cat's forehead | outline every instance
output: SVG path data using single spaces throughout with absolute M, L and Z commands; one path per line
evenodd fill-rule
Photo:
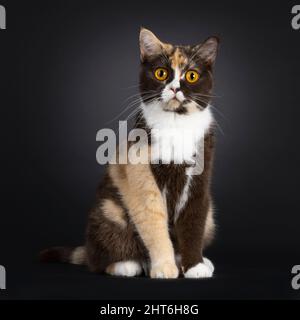
M 168 57 L 170 64 L 173 69 L 183 69 L 192 62 L 193 50 L 190 46 L 174 46 L 169 44 L 165 46 L 165 51 Z
M 188 63 L 188 57 L 186 53 L 184 52 L 183 48 L 178 47 L 174 50 L 173 54 L 169 57 L 171 66 L 174 69 L 181 69 L 185 67 Z

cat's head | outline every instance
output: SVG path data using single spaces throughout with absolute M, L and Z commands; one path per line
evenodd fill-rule
M 194 46 L 182 46 L 172 45 L 161 41 L 149 30 L 142 28 L 140 32 L 140 47 L 141 61 L 140 84 L 141 97 L 146 105 L 155 102 L 160 104 L 165 111 L 171 111 L 184 114 L 202 110 L 208 105 L 211 96 L 211 92 L 213 83 L 212 70 L 216 57 L 219 41 L 217 37 L 211 37 L 202 43 Z

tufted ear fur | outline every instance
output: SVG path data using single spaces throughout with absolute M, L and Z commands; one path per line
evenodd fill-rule
M 141 27 L 139 40 L 140 46 L 140 50 L 141 60 L 143 61 L 148 59 L 146 58 L 152 58 L 150 57 L 158 55 L 163 52 L 164 44 L 149 30 Z
M 213 65 L 215 61 L 218 49 L 219 43 L 220 42 L 218 37 L 212 36 L 214 37 L 210 37 L 205 41 L 201 44 L 195 46 L 194 49 L 196 53 L 197 56 L 207 64 Z

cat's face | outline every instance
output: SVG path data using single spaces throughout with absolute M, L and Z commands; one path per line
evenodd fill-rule
M 213 82 L 212 73 L 212 67 L 216 57 L 218 45 L 218 38 L 214 37 L 209 38 L 201 44 L 194 46 L 176 46 L 162 42 L 149 30 L 142 28 L 140 34 L 141 65 L 140 80 L 140 86 L 141 96 L 145 104 L 150 104 L 153 102 L 159 103 L 163 110 L 184 114 L 199 111 L 206 107 L 210 99 Z

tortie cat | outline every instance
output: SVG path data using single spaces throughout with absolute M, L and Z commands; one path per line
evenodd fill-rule
M 152 148 L 154 142 L 163 145 L 163 152 L 170 161 L 165 164 L 164 155 L 157 153 L 155 163 L 151 162 L 144 164 L 109 164 L 103 181 L 98 190 L 96 203 L 89 214 L 85 245 L 77 248 L 55 247 L 41 252 L 41 261 L 59 261 L 87 265 L 91 271 L 100 273 L 104 272 L 117 276 L 138 276 L 144 272 L 152 278 L 176 278 L 181 274 L 187 278 L 202 278 L 213 277 L 214 266 L 208 259 L 203 257 L 203 249 L 212 240 L 214 232 L 213 207 L 210 191 L 210 184 L 214 146 L 213 129 L 214 123 L 209 104 L 212 97 L 213 76 L 212 74 L 219 41 L 217 37 L 211 37 L 202 43 L 194 46 L 178 46 L 162 42 L 149 30 L 142 28 L 140 32 L 140 55 L 141 59 L 140 78 L 140 91 L 141 101 L 135 127 L 149 132 L 155 128 L 158 133 L 150 138 L 147 147 Z M 194 167 L 188 162 L 196 153 L 201 138 L 204 143 L 204 165 L 202 173 L 197 175 L 193 174 Z M 193 138 L 197 143 L 192 147 L 183 147 L 184 153 L 180 159 L 177 154 L 168 152 L 183 143 L 181 137 L 186 128 L 193 132 Z

